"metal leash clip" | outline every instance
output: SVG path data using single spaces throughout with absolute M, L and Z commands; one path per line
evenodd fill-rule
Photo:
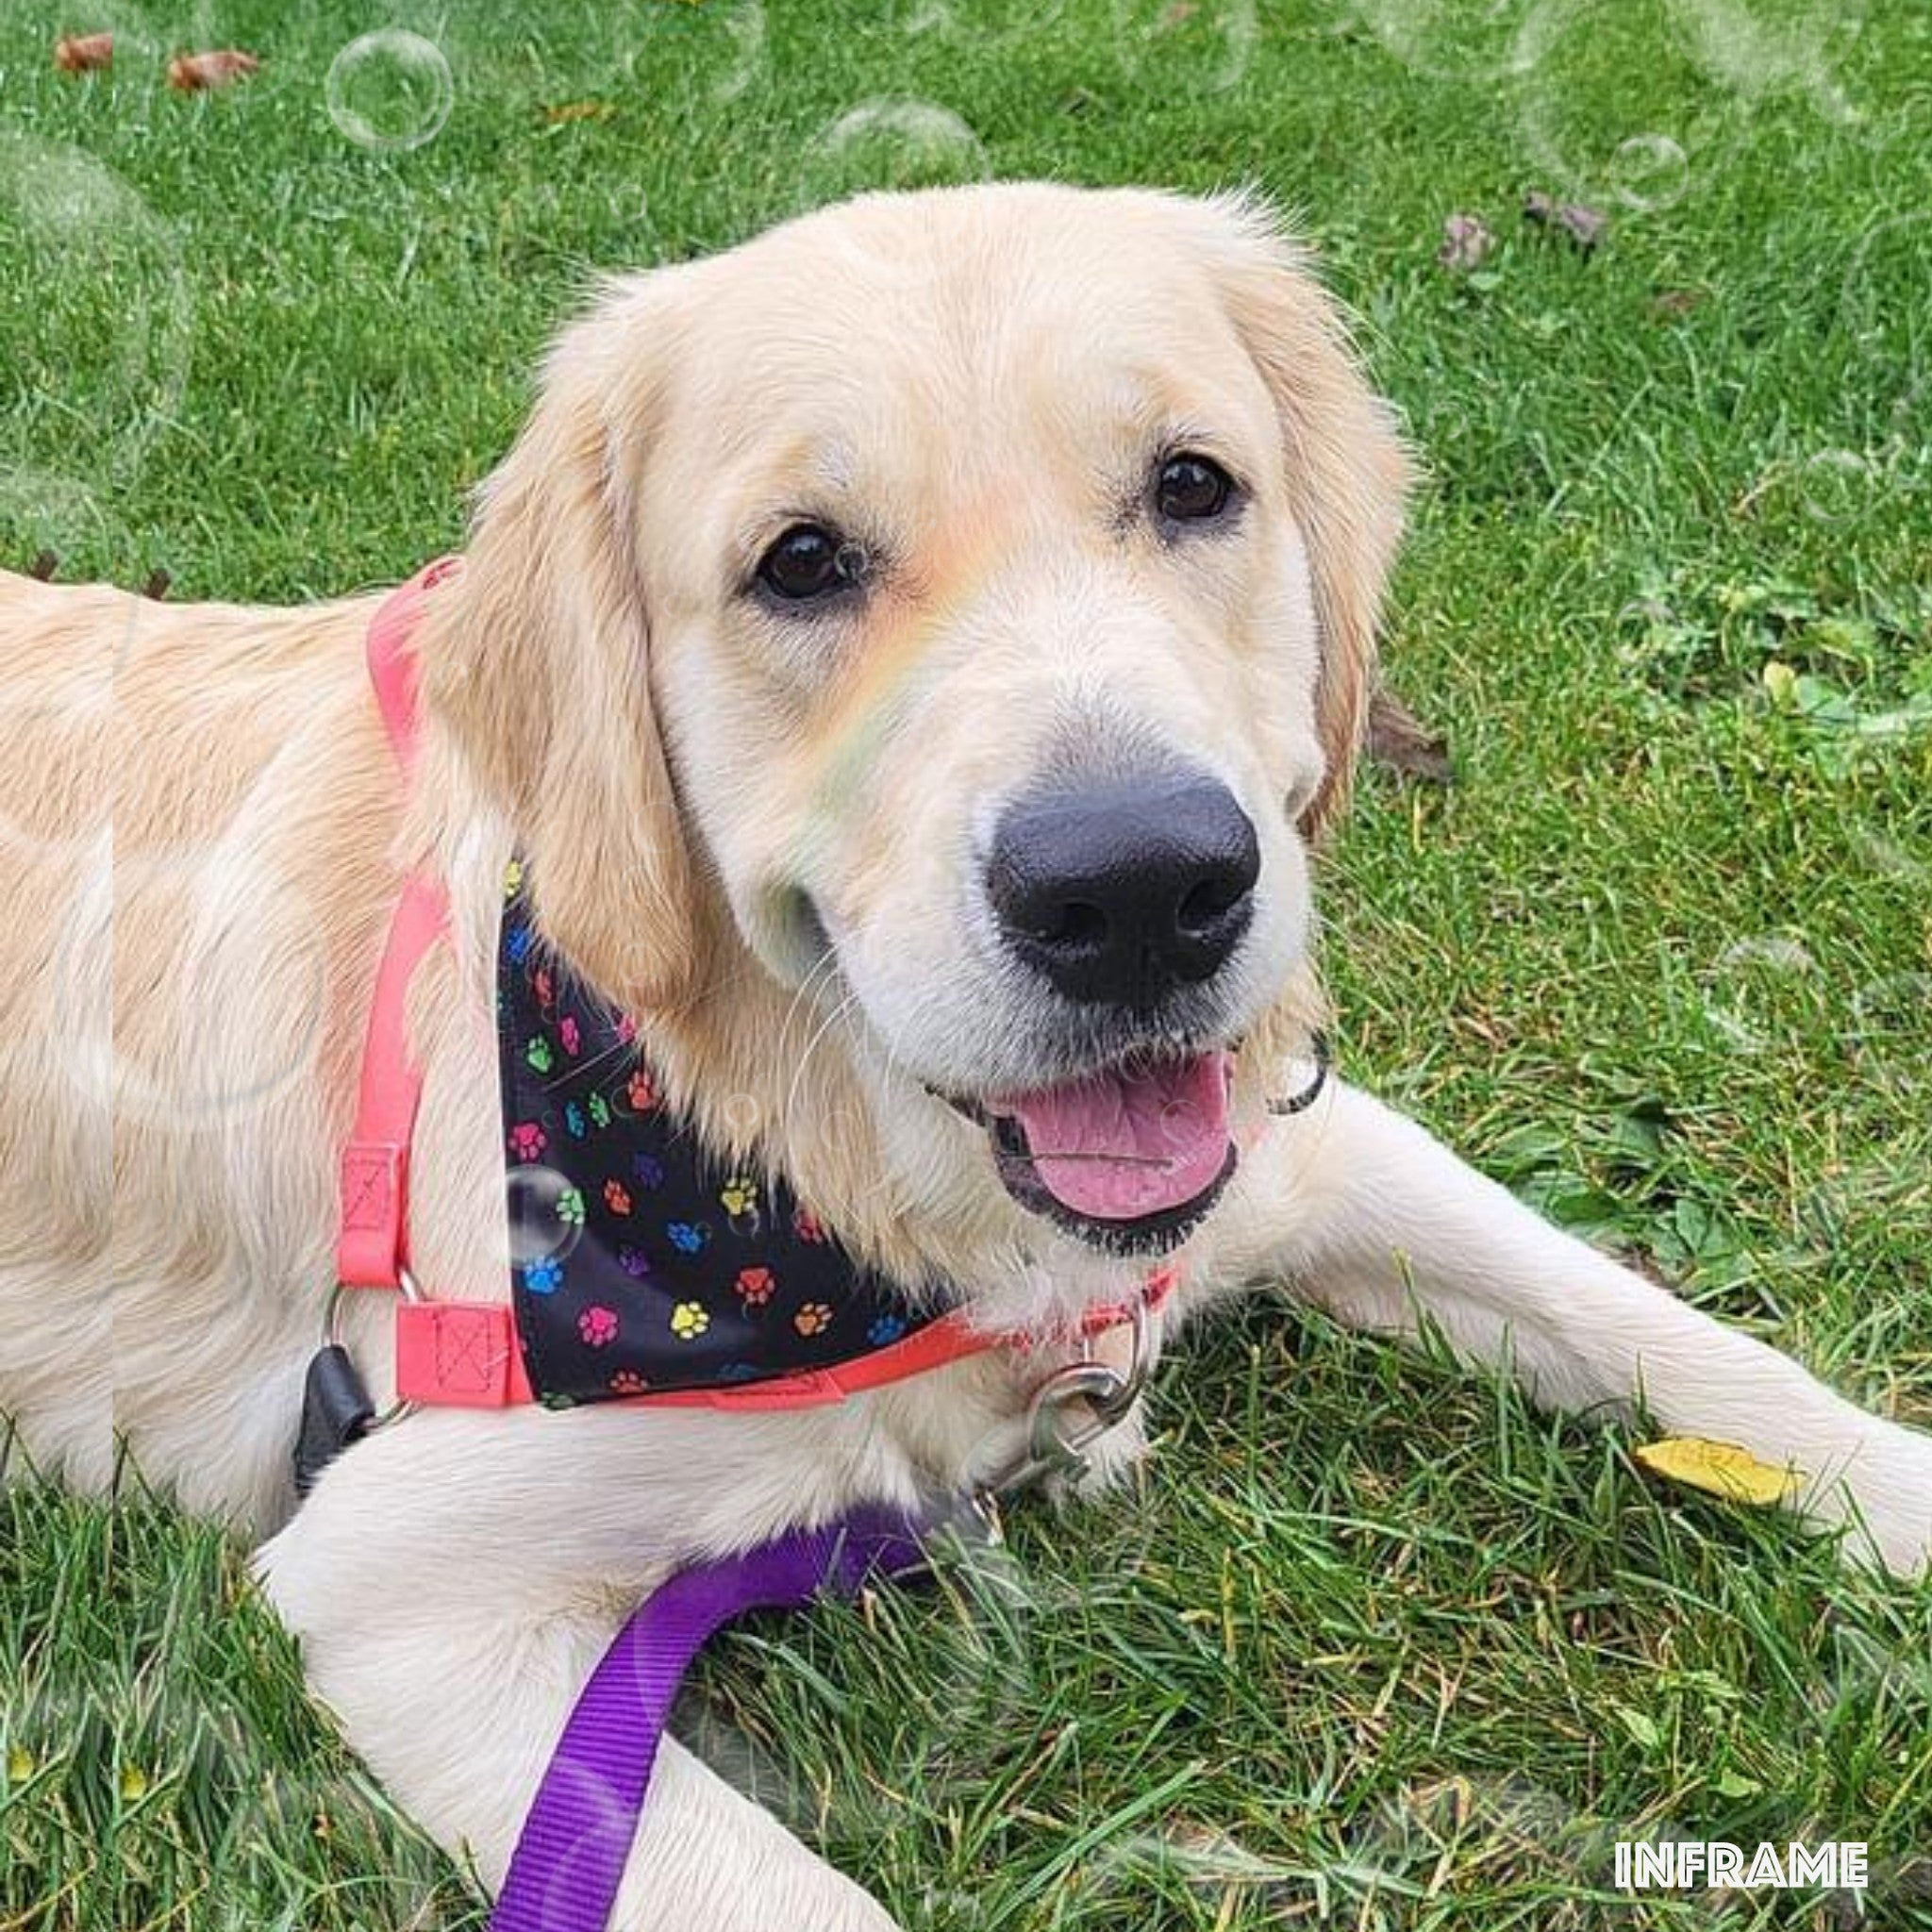
M 1008 1495 L 1050 1476 L 1075 1483 L 1091 1472 L 1091 1448 L 1125 1418 L 1146 1387 L 1153 1361 L 1152 1317 L 1143 1300 L 1136 1299 L 1131 1309 L 1131 1352 L 1124 1373 L 1099 1359 L 1091 1338 L 1083 1338 L 1079 1357 L 1045 1377 L 1035 1391 L 1028 1409 L 1028 1445 L 1024 1457 L 988 1487 L 991 1496 Z

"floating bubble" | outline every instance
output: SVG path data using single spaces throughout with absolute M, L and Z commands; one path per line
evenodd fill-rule
M 1565 195 L 1586 204 L 1617 203 L 1639 211 L 1667 208 L 1689 187 L 1689 154 L 1697 155 L 1700 178 L 1711 178 L 1725 149 L 1736 141 L 1741 117 L 1736 100 L 1710 88 L 1686 55 L 1672 44 L 1667 0 L 1641 0 L 1615 9 L 1590 7 L 1584 0 L 1541 0 L 1524 21 L 1515 47 L 1521 84 L 1511 90 L 1523 140 L 1539 172 L 1560 185 Z M 1671 103 L 1676 125 L 1671 129 L 1629 133 L 1634 121 L 1640 129 L 1660 103 Z
M 1932 865 L 1916 858 L 1895 840 L 1868 826 L 1853 826 L 1850 834 L 1851 841 L 1862 858 L 1875 870 L 1890 877 L 1915 883 L 1932 883 Z
M 137 539 L 114 510 L 111 492 L 61 471 L 27 463 L 12 467 L 0 458 L 0 547 L 8 567 L 19 568 L 43 556 L 54 559 L 53 577 L 59 581 L 85 581 L 125 575 L 137 552 Z M 89 702 L 107 702 L 111 694 L 103 679 L 110 667 L 106 653 L 94 663 L 68 660 L 58 679 L 8 692 L 4 714 L 10 718 L 67 709 L 83 691 Z
M 117 1026 L 112 1042 L 112 1099 L 118 1119 L 163 1128 L 202 1126 L 257 1113 L 314 1078 L 330 1012 L 330 978 L 324 923 L 301 906 L 289 908 L 272 974 L 264 971 L 258 932 L 236 916 L 236 907 L 260 904 L 269 887 L 262 858 L 243 841 L 218 840 L 160 851 L 128 847 L 124 828 L 103 856 L 89 893 L 110 892 L 117 950 L 122 934 L 164 927 L 170 934 L 168 971 L 188 987 L 217 990 L 196 998 L 181 1030 L 152 1039 L 144 1025 Z M 55 978 L 73 1006 L 84 1008 L 97 965 L 98 934 L 78 904 L 65 920 Z
M 1852 252 L 1840 291 L 1838 322 L 1850 330 L 1860 347 L 1870 347 L 1892 325 L 1912 321 L 1912 297 L 1918 297 L 1921 309 L 1932 295 L 1932 212 L 1921 208 L 1888 217 L 1864 230 Z
M 1255 0 L 1112 0 L 1113 28 L 1111 39 L 1123 67 L 1131 77 L 1151 67 L 1158 72 L 1165 91 L 1220 92 L 1236 86 L 1248 70 L 1259 34 Z
M 719 15 L 733 45 L 734 55 L 728 68 L 711 91 L 711 99 L 722 104 L 742 95 L 763 73 L 767 62 L 767 31 L 765 11 L 760 0 L 739 0 Z
M 1610 192 L 1633 210 L 1653 211 L 1667 208 L 1682 198 L 1688 184 L 1689 163 L 1681 146 L 1667 135 L 1646 133 L 1630 137 L 1619 145 L 1608 167 Z
M 1374 1894 L 1404 1893 L 1440 1868 L 1447 1848 L 1457 1845 L 1473 1855 L 1476 1847 L 1507 1857 L 1511 1870 L 1535 1873 L 1538 1880 L 1561 1886 L 1589 1884 L 1607 1863 L 1618 1829 L 1607 1820 L 1577 1807 L 1564 1795 L 1519 1776 L 1460 1772 L 1445 1776 L 1414 1780 L 1351 1821 L 1347 1830 L 1347 1868 L 1354 1882 Z M 1539 1926 L 1549 1932 L 1590 1923 L 1558 1892 L 1539 1911 Z
M 1857 392 L 1874 406 L 1884 403 L 1883 414 L 1873 408 L 1874 425 L 1895 464 L 1918 470 L 1932 436 L 1926 407 L 1932 384 L 1924 365 L 1924 317 L 1932 311 L 1932 212 L 1920 208 L 1878 221 L 1861 233 L 1846 262 L 1833 319 L 1841 352 L 1856 368 Z
M 1812 975 L 1818 969 L 1814 957 L 1801 942 L 1779 936 L 1741 939 L 1724 949 L 1718 958 L 1713 976 L 1727 986 L 1729 996 L 1724 1000 L 1707 999 L 1703 1009 L 1712 1026 L 1742 1053 L 1762 1052 L 1769 1042 L 1768 1035 L 1749 1013 L 1754 981 Z M 1755 1003 L 1764 1004 L 1761 992 Z
M 401 28 L 386 28 L 363 36 L 343 46 L 329 66 L 325 90 L 329 119 L 347 139 L 373 151 L 401 152 L 425 145 L 441 130 L 455 104 L 455 82 L 446 58 L 433 41 Z
M 156 435 L 177 418 L 193 347 L 192 295 L 179 234 L 113 171 L 80 150 L 0 127 L 0 253 L 34 299 L 15 307 L 20 325 L 9 330 L 10 381 L 0 412 L 0 475 L 23 471 L 86 476 L 114 493 L 127 489 Z M 58 487 L 42 476 L 33 490 L 51 503 Z
M 1863 452 L 1840 448 L 1817 452 L 1804 459 L 1797 471 L 1798 491 L 1807 513 L 1821 523 L 1836 525 L 1851 522 L 1868 511 L 1874 499 L 1878 466 Z
M 1494 79 L 1524 71 L 1529 57 L 1524 45 L 1524 32 L 1538 10 L 1538 0 L 1486 0 L 1486 4 L 1471 8 L 1464 0 L 1357 0 L 1357 16 L 1394 58 L 1426 77 L 1454 82 Z
M 1896 1097 L 1916 1091 L 1932 1076 L 1932 974 L 1909 971 L 1881 977 L 1858 989 L 1850 1001 L 1854 1023 L 1845 1035 L 1856 1063 L 1876 1084 Z
M 1783 93 L 1803 93 L 1829 119 L 1846 123 L 1859 118 L 1836 78 L 1836 67 L 1862 28 L 1865 0 L 1673 0 L 1672 14 L 1686 49 L 1703 71 L 1750 102 Z
M 1058 24 L 1066 12 L 1066 0 L 892 0 L 883 10 L 882 25 L 908 39 L 950 40 L 970 47 L 977 55 L 1040 43 Z
M 927 1541 L 938 1558 L 934 1581 L 944 1614 L 928 1615 L 924 1605 L 890 1592 L 867 1616 L 874 1648 L 890 1660 L 877 1667 L 888 1674 L 917 1641 L 923 1720 L 889 1744 L 872 1777 L 837 1780 L 824 1789 L 807 1781 L 764 1740 L 738 1722 L 732 1700 L 698 1698 L 689 1742 L 702 1759 L 788 1824 L 858 1841 L 878 1841 L 904 1826 L 903 1807 L 892 1798 L 894 1789 L 916 1788 L 929 1804 L 969 1800 L 1001 1761 L 1004 1745 L 1041 1707 L 1044 1692 L 1033 1632 L 1042 1615 L 1067 1613 L 1066 1587 L 1035 1577 L 1010 1550 L 941 1528 Z M 919 1913 L 908 1924 L 965 1932 L 988 1924 L 970 1898 L 947 1896 L 964 1907 L 929 1921 Z
M 991 168 L 981 139 L 958 114 L 932 102 L 915 99 L 867 101 L 832 123 L 812 141 L 802 175 L 806 206 L 818 206 L 865 190 L 903 190 L 963 183 L 985 178 Z
M 1796 1217 L 1799 1226 L 1813 1242 L 1827 1248 L 1849 1241 L 1862 1225 L 1874 1224 L 1896 1224 L 1908 1207 L 1910 1194 L 1920 1186 L 1919 1177 L 1893 1159 L 1879 1158 L 1826 1171 L 1799 1201 Z
M 506 1191 L 511 1265 L 523 1269 L 541 1259 L 568 1257 L 583 1237 L 581 1194 L 570 1178 L 558 1171 L 538 1162 L 517 1165 L 507 1171 Z

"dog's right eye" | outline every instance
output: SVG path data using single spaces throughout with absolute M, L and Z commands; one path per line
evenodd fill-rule
M 758 583 L 778 597 L 791 603 L 821 598 L 854 585 L 862 574 L 863 560 L 858 549 L 821 525 L 800 524 L 786 530 L 765 552 L 756 570 Z

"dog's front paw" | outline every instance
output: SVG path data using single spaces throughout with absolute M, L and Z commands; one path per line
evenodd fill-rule
M 1848 1524 L 1844 1549 L 1855 1559 L 1909 1581 L 1932 1575 L 1932 1437 L 1897 1424 L 1880 1424 L 1843 1468 L 1836 1499 L 1815 1511 L 1828 1520 Z

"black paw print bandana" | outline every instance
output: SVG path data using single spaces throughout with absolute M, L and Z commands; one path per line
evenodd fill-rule
M 555 1407 L 674 1391 L 728 1389 L 834 1367 L 891 1346 L 934 1319 L 849 1256 L 832 1230 L 797 1201 L 782 1178 L 733 1168 L 713 1157 L 689 1122 L 667 1109 L 628 1018 L 600 1001 L 534 933 L 514 864 L 507 883 L 497 963 L 497 1017 L 515 1323 L 526 1374 L 537 1399 Z

